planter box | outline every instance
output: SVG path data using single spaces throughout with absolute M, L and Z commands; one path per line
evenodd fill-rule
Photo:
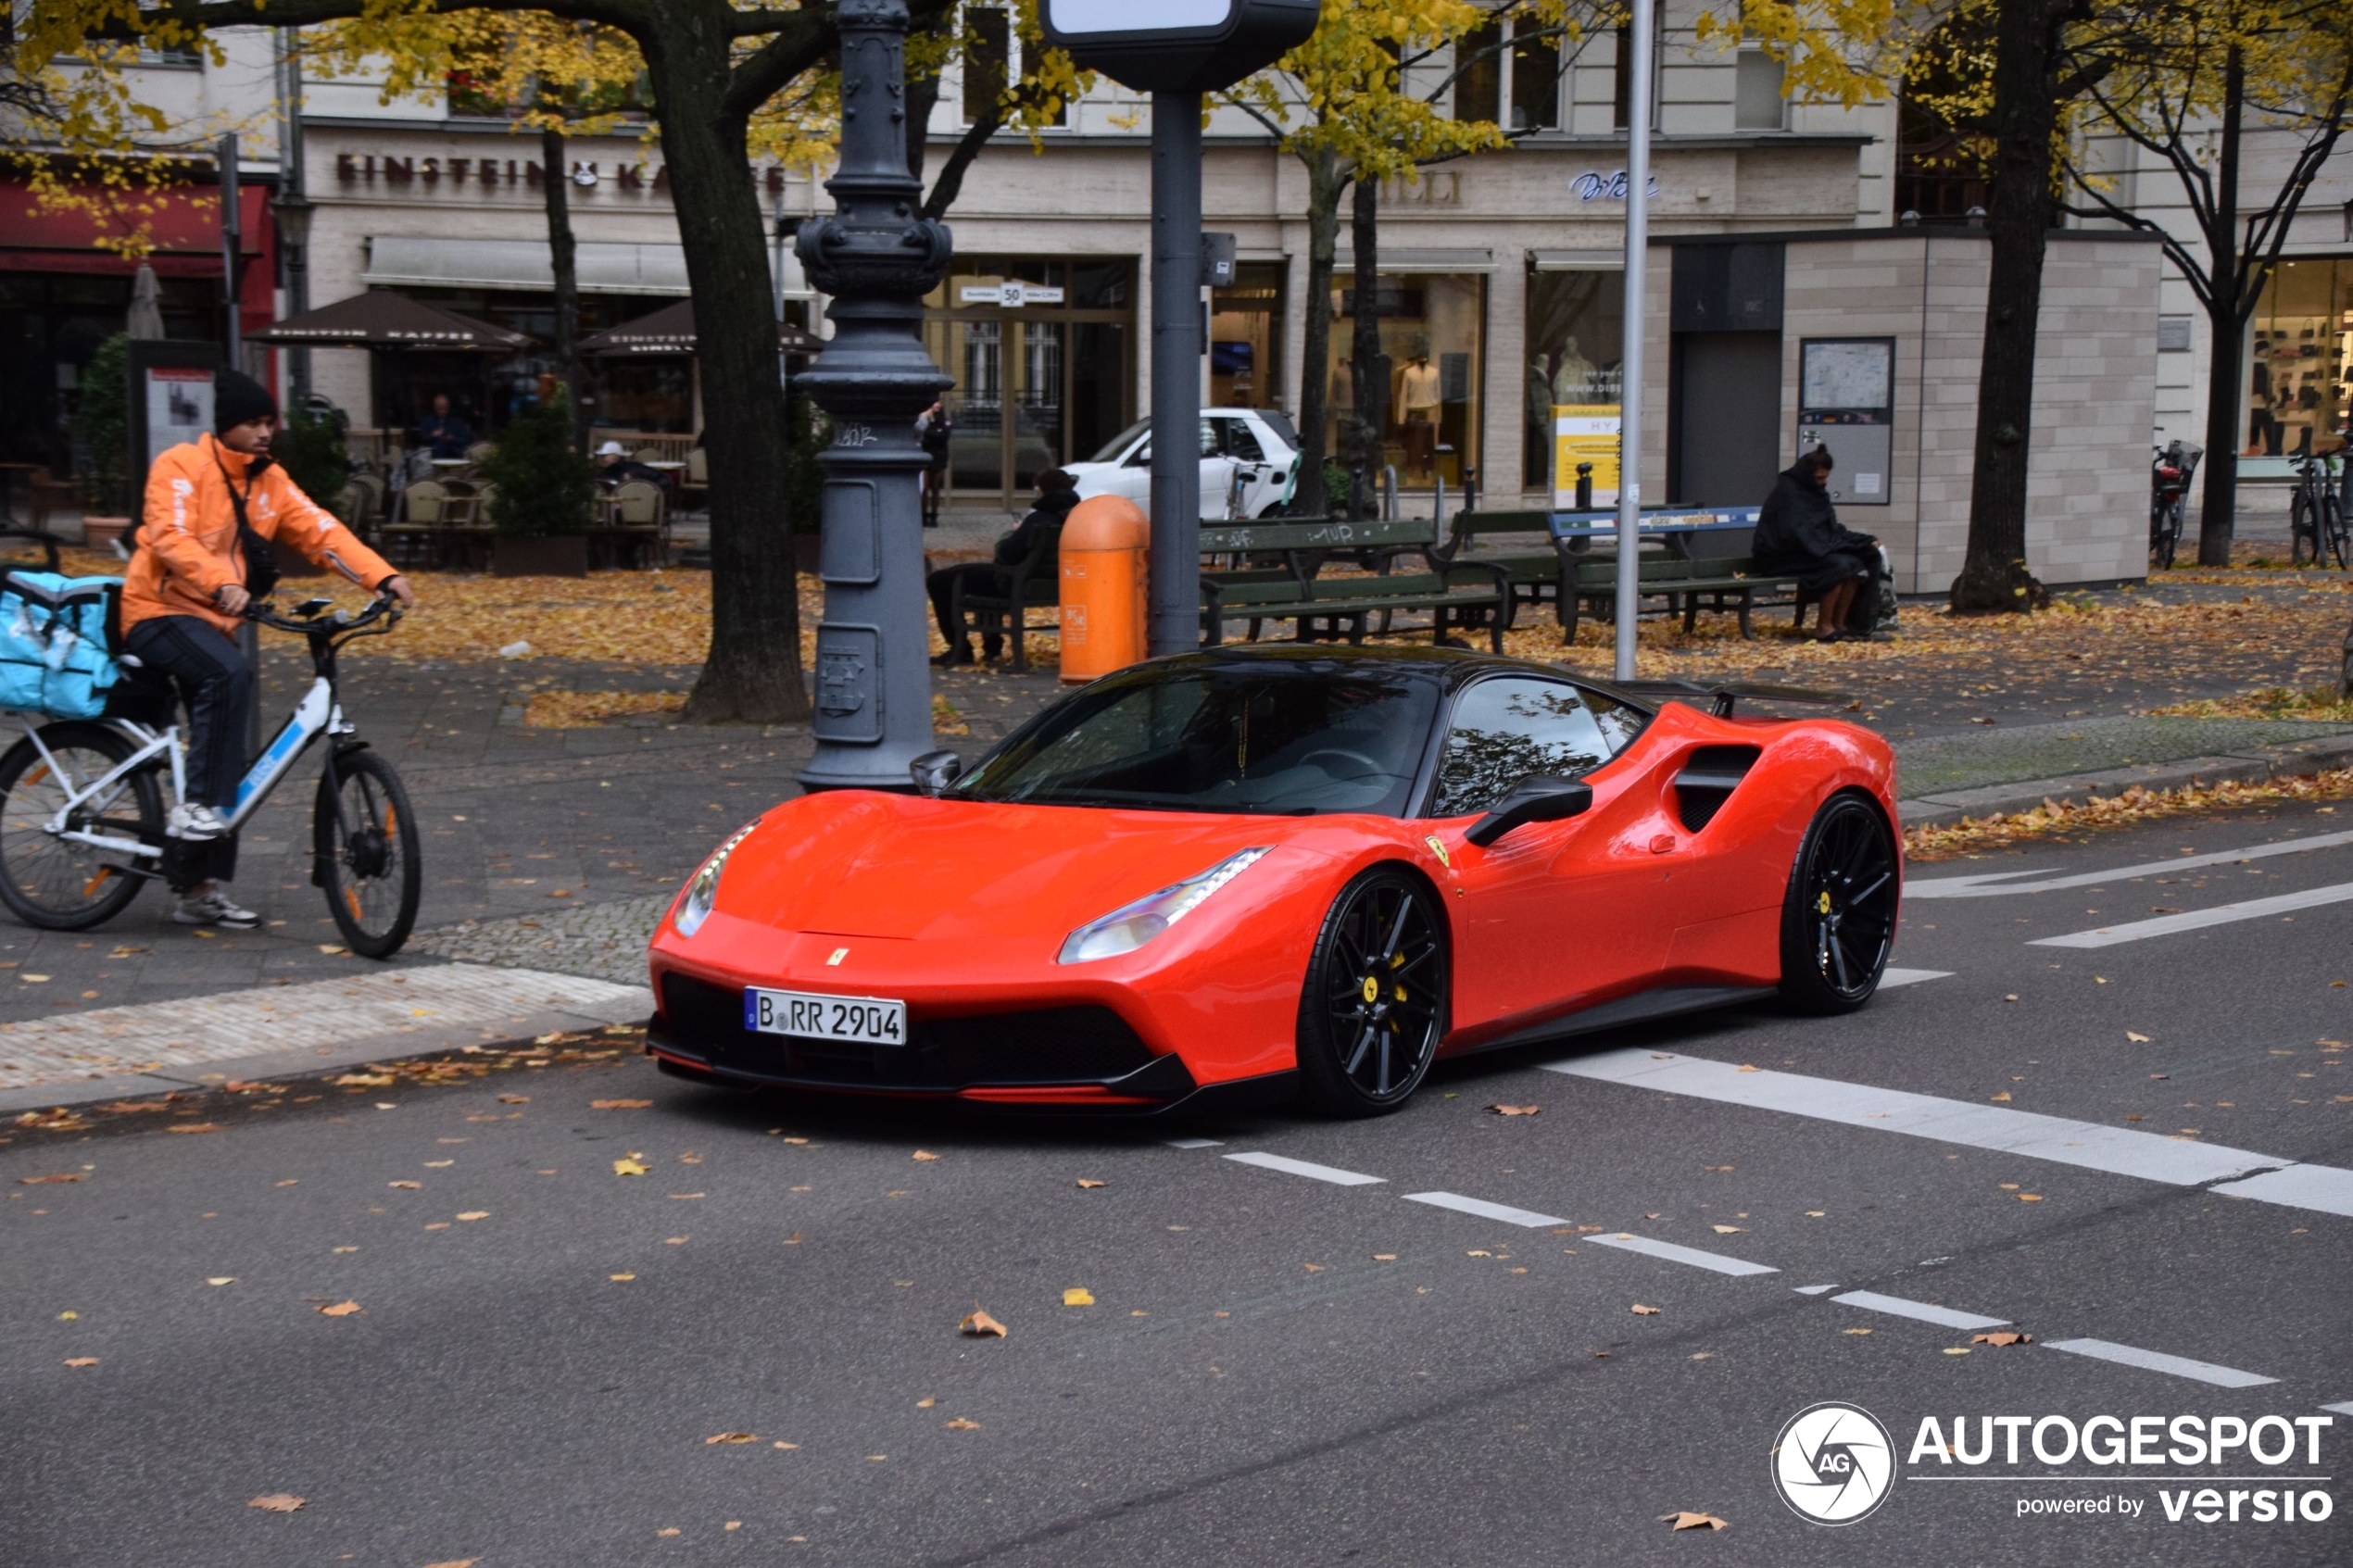
M 85 515 L 82 521 L 82 541 L 85 546 L 95 549 L 108 549 L 132 526 L 132 518 Z
M 492 551 L 492 573 L 493 577 L 547 576 L 585 577 L 588 570 L 587 538 L 577 534 L 528 537 L 506 535 L 494 536 Z

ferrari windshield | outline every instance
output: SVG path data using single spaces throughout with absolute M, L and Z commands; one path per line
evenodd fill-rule
M 955 797 L 999 802 L 1273 814 L 1354 812 L 1403 815 L 1422 759 L 1439 696 L 1436 684 L 1403 674 L 1340 672 L 1318 661 L 1239 670 L 1211 669 L 1104 682 L 1050 709 L 953 787 Z

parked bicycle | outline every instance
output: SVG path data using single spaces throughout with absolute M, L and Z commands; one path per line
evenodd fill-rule
M 2291 455 L 2290 461 L 2296 472 L 2296 485 L 2290 497 L 2291 560 L 2294 566 L 2326 566 L 2332 556 L 2340 571 L 2353 565 L 2353 521 L 2338 482 L 2346 448 L 2340 447 L 2326 453 L 2315 453 L 2307 448 Z
M 86 930 L 122 912 L 149 880 L 178 884 L 180 855 L 204 847 L 164 836 L 167 810 L 186 793 L 185 750 L 171 687 L 151 671 L 131 670 L 126 698 L 108 707 L 127 716 L 54 721 L 32 727 L 0 760 L 0 900 L 28 924 L 49 930 Z M 329 598 L 307 599 L 285 619 L 265 601 L 248 607 L 245 617 L 265 626 L 306 638 L 315 681 L 240 783 L 227 821 L 232 831 L 247 822 L 319 737 L 329 741 L 314 808 L 312 879 L 352 952 L 384 959 L 399 950 L 412 929 L 421 896 L 421 841 L 405 789 L 391 764 L 361 740 L 339 702 L 335 655 L 354 639 L 391 633 L 402 613 L 390 597 L 380 597 L 357 617 L 334 610 Z
M 2185 499 L 2204 448 L 2176 439 L 2163 448 L 2154 448 L 2149 539 L 2150 554 L 2161 570 L 2171 570 L 2185 527 Z

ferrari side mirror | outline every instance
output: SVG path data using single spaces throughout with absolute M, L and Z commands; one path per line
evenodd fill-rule
M 935 797 L 940 795 L 960 777 L 963 771 L 963 762 L 957 753 L 946 750 L 937 750 L 913 758 L 910 764 L 910 772 L 918 790 L 923 796 Z
M 1562 821 L 1582 814 L 1592 806 L 1592 793 L 1590 785 L 1552 776 L 1537 775 L 1523 779 L 1490 811 L 1466 830 L 1466 838 L 1472 845 L 1486 848 L 1515 829 L 1531 822 Z

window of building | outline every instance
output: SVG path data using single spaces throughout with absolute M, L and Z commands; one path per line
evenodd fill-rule
M 967 34 L 962 89 L 963 119 L 967 124 L 993 116 L 1008 86 L 1012 58 L 1009 12 L 996 7 L 968 6 L 964 18 Z
M 1491 810 L 1517 783 L 1533 776 L 1574 778 L 1600 767 L 1639 727 L 1639 718 L 1621 705 L 1564 682 L 1505 676 L 1478 682 L 1457 698 L 1441 762 L 1433 816 L 1454 817 Z
M 1749 48 L 1739 53 L 1736 63 L 1735 123 L 1736 129 L 1768 131 L 1784 128 L 1786 103 L 1783 94 L 1785 63 L 1760 49 Z
M 1604 408 L 1614 411 L 1619 407 L 1624 312 L 1622 270 L 1539 270 L 1530 275 L 1527 295 L 1523 483 L 1529 490 L 1554 490 L 1556 409 Z M 1559 489 L 1574 489 L 1573 467 Z
M 1524 17 L 1515 19 L 1511 63 L 1511 131 L 1523 132 L 1554 128 L 1559 124 L 1560 98 L 1560 65 L 1558 41 L 1539 18 Z
M 1211 400 L 1214 405 L 1228 407 L 1267 407 L 1278 400 L 1283 384 L 1280 354 L 1283 341 L 1284 267 L 1278 262 L 1247 262 L 1238 265 L 1233 285 L 1213 290 L 1210 340 Z
M 1397 469 L 1403 485 L 1426 489 L 1441 480 L 1452 493 L 1459 494 L 1465 471 L 1478 467 L 1484 345 L 1485 280 L 1481 274 L 1378 274 L 1376 301 L 1388 393 L 1382 435 L 1383 465 Z M 1336 281 L 1329 354 L 1327 449 L 1336 455 L 1345 450 L 1341 438 L 1353 411 L 1353 274 L 1343 270 Z
M 2353 256 L 2299 257 L 2282 262 L 2268 282 L 2251 324 L 2245 456 L 2279 457 L 2308 449 L 2327 450 L 2345 442 L 2353 424 Z
M 1613 126 L 1622 131 L 1629 126 L 1631 113 L 1633 39 L 1630 22 L 1617 26 L 1615 31 L 1616 49 L 1614 67 Z M 1658 122 L 1659 93 L 1660 41 L 1663 31 L 1663 10 L 1662 19 L 1654 31 L 1650 91 L 1652 126 L 1655 131 Z
M 1499 24 L 1491 21 L 1464 33 L 1455 44 L 1456 73 L 1453 85 L 1453 118 L 1458 121 L 1496 121 L 1501 114 L 1502 58 L 1502 31 Z

